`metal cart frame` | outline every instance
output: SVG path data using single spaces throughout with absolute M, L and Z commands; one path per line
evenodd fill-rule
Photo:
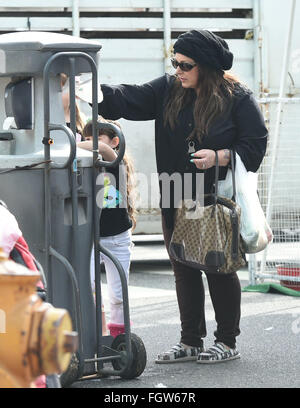
M 100 212 L 96 204 L 96 180 L 99 173 L 105 168 L 116 166 L 122 160 L 125 149 L 125 140 L 122 131 L 116 126 L 110 123 L 103 123 L 100 127 L 110 127 L 116 132 L 120 140 L 120 148 L 118 157 L 112 162 L 100 161 L 98 147 L 98 130 L 97 125 L 98 111 L 97 107 L 98 91 L 97 67 L 92 57 L 84 52 L 59 52 L 50 57 L 44 68 L 43 75 L 44 97 L 44 155 L 46 163 L 44 167 L 45 224 L 45 235 L 46 267 L 48 282 L 47 300 L 51 303 L 53 298 L 52 283 L 51 257 L 55 258 L 62 264 L 72 283 L 73 299 L 75 318 L 73 322 L 74 328 L 78 333 L 79 346 L 77 353 L 77 364 L 62 376 L 63 382 L 67 384 L 83 377 L 84 368 L 85 364 L 96 363 L 95 374 L 100 375 L 126 376 L 134 358 L 132 348 L 132 338 L 130 330 L 129 304 L 127 283 L 125 273 L 119 261 L 107 250 L 101 246 L 99 226 Z M 93 148 L 93 196 L 92 200 L 93 236 L 95 255 L 95 284 L 96 300 L 95 304 L 96 310 L 96 357 L 91 359 L 82 359 L 83 352 L 82 335 L 83 329 L 82 304 L 83 300 L 80 295 L 80 289 L 75 270 L 68 260 L 53 248 L 51 237 L 51 198 L 50 173 L 53 168 L 69 168 L 71 183 L 72 222 L 72 231 L 73 237 L 72 256 L 76 259 L 79 254 L 78 241 L 77 170 L 76 147 L 75 137 L 76 133 L 75 100 L 75 58 L 84 58 L 90 65 L 92 76 L 92 114 Z M 102 302 L 100 268 L 100 251 L 110 258 L 115 265 L 119 273 L 122 287 L 125 331 L 124 337 L 126 352 L 118 352 L 111 348 L 112 336 L 102 337 L 102 321 L 101 306 Z M 70 73 L 69 78 L 70 106 L 70 129 L 66 126 L 50 123 L 49 78 L 52 65 L 58 58 L 64 58 L 68 60 Z M 67 134 L 70 145 L 70 154 L 65 164 L 59 166 L 51 161 L 51 148 L 52 140 L 50 135 L 53 130 L 61 130 Z M 111 369 L 103 368 L 103 362 L 119 360 L 118 369 Z

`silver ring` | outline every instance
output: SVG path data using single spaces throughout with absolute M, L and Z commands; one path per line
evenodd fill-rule
M 206 166 L 204 162 L 202 168 L 203 166 L 203 168 L 204 170 Z

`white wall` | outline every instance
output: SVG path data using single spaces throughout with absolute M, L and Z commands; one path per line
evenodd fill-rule
M 264 69 L 265 86 L 272 93 L 278 93 L 285 45 L 288 31 L 288 24 L 292 0 L 264 0 L 259 2 L 261 3 L 263 35 Z M 289 70 L 295 83 L 298 93 L 300 93 L 300 6 L 300 2 L 296 0 L 296 6 L 293 35 L 291 46 L 291 58 Z M 288 78 L 288 85 L 292 84 L 291 78 Z

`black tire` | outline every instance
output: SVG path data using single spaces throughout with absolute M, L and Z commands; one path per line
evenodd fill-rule
M 64 372 L 60 375 L 60 379 L 61 387 L 67 387 L 79 379 L 79 360 L 78 355 L 74 353 L 71 358 L 71 360 L 69 366 L 65 372 Z
M 120 377 L 127 379 L 132 379 L 137 377 L 141 375 L 146 367 L 147 357 L 146 350 L 143 342 L 140 337 L 132 333 L 131 334 L 131 340 L 133 359 L 131 364 Z M 124 360 L 126 357 L 126 348 L 125 335 L 121 334 L 114 339 L 111 346 L 112 349 L 123 353 L 124 359 L 112 360 L 112 365 L 115 370 L 121 370 L 126 364 Z

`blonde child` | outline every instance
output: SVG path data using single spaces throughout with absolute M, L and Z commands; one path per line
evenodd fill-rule
M 69 84 L 69 80 L 67 75 L 63 73 L 60 74 L 60 75 L 62 91 L 62 99 L 66 124 L 70 127 L 70 105 Z M 84 140 L 83 133 L 83 131 L 86 121 L 84 114 L 80 111 L 77 101 L 75 101 L 75 111 L 76 133 L 76 141 L 79 142 L 83 140 Z

